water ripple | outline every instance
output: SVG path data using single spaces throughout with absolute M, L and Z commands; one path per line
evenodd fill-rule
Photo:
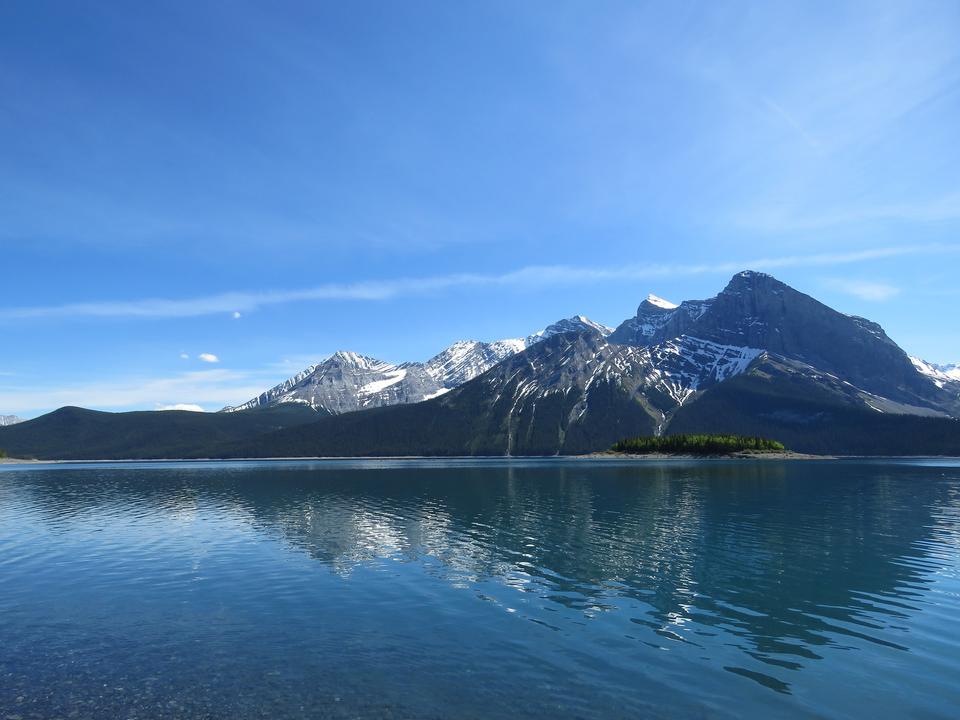
M 65 466 L 0 470 L 0 716 L 45 717 L 75 711 L 77 717 L 572 717 L 703 716 L 947 717 L 960 702 L 960 465 L 920 462 L 586 464 L 560 461 L 203 463 Z

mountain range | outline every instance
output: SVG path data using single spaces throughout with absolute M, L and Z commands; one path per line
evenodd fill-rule
M 505 359 L 529 348 L 540 341 L 561 333 L 593 331 L 608 335 L 611 329 L 580 316 L 559 321 L 527 337 L 488 342 L 469 340 L 456 342 L 424 363 L 408 362 L 397 365 L 348 351 L 340 351 L 318 364 L 314 365 L 256 397 L 238 406 L 224 408 L 224 412 L 234 412 L 289 403 L 300 403 L 324 414 L 340 414 L 367 408 L 414 403 L 437 397 L 473 379 Z
M 624 436 L 686 432 L 719 432 L 769 436 L 798 451 L 843 454 L 960 454 L 960 368 L 933 365 L 907 355 L 875 322 L 840 313 L 766 274 L 748 271 L 736 274 L 716 297 L 674 304 L 650 294 L 614 331 L 579 315 L 524 338 L 491 342 L 459 341 L 424 363 L 392 364 L 350 352 L 340 352 L 240 406 L 205 416 L 193 413 L 99 413 L 71 407 L 0 431 L 0 445 L 9 453 L 62 458 L 449 455 L 545 455 L 585 453 L 606 448 Z M 134 432 L 146 422 L 150 433 Z

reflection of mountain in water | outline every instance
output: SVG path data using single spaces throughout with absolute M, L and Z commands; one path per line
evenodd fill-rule
M 373 472 L 346 465 L 326 465 L 324 470 L 279 465 L 237 470 L 151 470 L 136 479 L 97 484 L 82 472 L 57 474 L 56 482 L 31 485 L 32 503 L 51 507 L 50 523 L 62 525 L 71 518 L 128 506 L 173 516 L 202 509 L 228 511 L 241 522 L 306 553 L 346 578 L 354 568 L 388 559 L 420 563 L 445 580 L 487 596 L 491 587 L 525 593 L 528 618 L 559 629 L 601 613 L 621 613 L 642 640 L 668 646 L 673 640 L 697 645 L 706 634 L 730 633 L 737 647 L 782 677 L 782 668 L 799 669 L 840 636 L 889 644 L 880 631 L 918 611 L 912 602 L 944 560 L 928 552 L 935 533 L 956 533 L 956 525 L 942 525 L 949 512 L 955 524 L 960 502 L 952 485 L 926 476 L 914 483 L 910 466 L 755 463 L 597 465 L 559 464 L 467 465 L 386 465 Z M 781 691 L 789 687 L 776 677 L 755 674 L 755 679 Z

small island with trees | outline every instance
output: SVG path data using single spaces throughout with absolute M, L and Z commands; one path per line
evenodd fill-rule
M 648 436 L 628 438 L 619 441 L 612 446 L 608 452 L 601 454 L 608 456 L 681 456 L 704 457 L 812 457 L 791 452 L 780 441 L 754 436 L 694 434 L 677 434 L 664 436 Z

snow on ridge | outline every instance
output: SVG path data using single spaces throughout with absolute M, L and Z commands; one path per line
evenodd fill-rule
M 562 319 L 519 341 L 526 344 L 520 349 L 525 349 L 536 343 L 558 334 L 569 332 L 582 331 L 590 329 L 595 330 L 605 337 L 613 332 L 613 329 L 592 320 L 582 315 L 577 315 L 570 318 Z
M 743 373 L 764 351 L 758 348 L 722 344 L 687 335 L 682 335 L 649 348 L 650 360 L 657 383 L 675 400 L 682 405 L 686 399 L 705 386 L 722 382 Z
M 445 393 L 449 392 L 450 388 L 442 388 L 432 393 L 426 394 L 422 400 L 430 400 L 445 394 Z
M 652 305 L 663 309 L 672 310 L 678 308 L 679 305 L 671 302 L 655 295 L 651 293 L 647 295 L 646 302 Z
M 938 388 L 943 388 L 946 382 L 960 382 L 960 364 L 952 364 L 942 365 L 928 362 L 916 357 L 910 356 L 910 360 L 918 372 L 930 378 Z

